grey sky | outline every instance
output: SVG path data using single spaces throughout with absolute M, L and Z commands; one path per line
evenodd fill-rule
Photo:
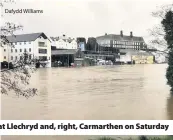
M 158 23 L 158 20 L 151 16 L 151 12 L 156 10 L 158 6 L 171 3 L 173 0 L 17 0 L 15 4 L 9 4 L 5 6 L 5 8 L 12 9 L 21 9 L 27 8 L 39 10 L 39 9 L 44 10 L 44 14 L 18 14 L 14 15 L 10 14 L 4 14 L 4 19 L 10 21 L 22 24 L 24 27 L 22 33 L 45 32 L 49 36 L 59 36 L 65 33 L 67 36 L 78 37 L 80 36 L 85 37 L 93 36 L 94 37 L 102 35 L 105 33 L 110 33 L 119 34 L 121 29 L 125 34 L 129 35 L 131 30 L 135 36 L 143 36 L 147 40 L 149 35 L 148 30 Z

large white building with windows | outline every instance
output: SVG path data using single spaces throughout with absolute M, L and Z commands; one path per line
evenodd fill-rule
M 39 59 L 41 63 L 47 64 L 44 66 L 47 67 L 51 67 L 51 42 L 48 38 L 44 33 L 32 33 L 30 34 L 24 34 L 12 36 L 8 36 L 7 38 L 10 43 L 13 44 L 14 47 L 8 46 L 9 45 L 4 46 L 4 48 L 0 50 L 3 55 L 1 59 L 3 59 L 0 61 L 12 62 L 12 63 L 22 58 L 22 54 L 23 55 L 25 51 L 29 54 L 29 58 L 32 59 Z
M 78 47 L 78 45 L 76 39 L 68 37 L 67 38 L 64 34 L 62 37 L 51 37 L 52 45 L 53 46 L 57 47 L 55 48 L 58 49 L 77 49 Z
M 124 35 L 122 30 L 121 32 L 120 30 L 120 35 L 112 34 L 105 34 L 104 36 L 100 36 L 96 38 L 97 42 L 100 46 L 109 47 L 111 47 L 119 49 L 126 49 L 137 50 L 146 49 L 147 47 L 147 46 L 143 38 L 144 37 L 133 36 L 133 32 L 130 32 L 130 33 L 129 37 L 128 35 Z

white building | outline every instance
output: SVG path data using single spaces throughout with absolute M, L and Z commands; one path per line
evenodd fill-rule
M 74 39 L 70 38 L 69 38 L 65 36 L 61 37 L 51 37 L 52 45 L 53 46 L 54 46 L 58 49 L 77 49 L 78 47 L 76 39 L 72 38 Z
M 21 59 L 25 51 L 29 54 L 30 54 L 29 57 L 31 59 L 39 59 L 41 63 L 43 63 L 47 65 L 44 67 L 51 67 L 51 42 L 48 38 L 44 33 L 34 33 L 30 34 L 25 34 L 12 36 L 8 36 L 7 39 L 8 39 L 10 43 L 12 43 L 14 47 L 9 46 L 5 45 L 1 53 L 3 54 L 3 60 L 0 61 L 3 61 L 12 62 L 12 63 L 16 61 Z
M 163 63 L 167 62 L 166 57 L 167 56 L 162 53 L 152 53 L 155 57 L 155 61 L 158 63 Z
M 0 47 L 0 62 L 3 62 L 3 47 Z
M 120 49 L 120 53 L 119 54 L 120 58 L 115 60 L 123 63 L 127 63 L 135 61 L 136 64 L 142 64 L 144 63 L 149 64 L 153 64 L 154 62 L 154 58 L 153 54 L 145 51 L 137 50 L 124 49 Z M 120 54 L 121 52 L 121 56 Z

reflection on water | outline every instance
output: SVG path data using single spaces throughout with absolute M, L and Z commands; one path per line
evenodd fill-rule
M 173 96 L 170 96 L 169 90 L 170 88 L 166 84 L 165 71 L 166 73 L 166 65 L 132 65 L 127 66 L 105 66 L 81 68 L 60 68 L 40 69 L 32 76 L 31 85 L 37 87 L 39 90 L 38 96 L 26 100 L 24 97 L 18 98 L 12 94 L 2 97 L 2 119 L 65 119 L 70 119 L 79 120 L 86 119 L 91 120 L 95 119 L 102 120 L 114 119 L 121 120 L 128 119 L 132 120 L 139 119 L 150 119 L 154 120 L 161 119 L 173 119 Z M 21 139 L 30 140 L 42 140 L 47 139 L 51 140 L 60 139 L 68 140 L 75 139 L 87 139 L 88 137 L 77 136 L 49 137 L 39 137 L 41 136 L 33 137 L 27 137 L 18 136 L 14 137 L 3 137 L 3 140 L 23 140 Z

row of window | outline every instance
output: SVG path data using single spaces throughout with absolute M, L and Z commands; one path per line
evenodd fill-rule
M 17 56 L 13 57 L 15 56 L 11 56 L 11 60 L 18 60 L 19 57 L 20 59 L 21 60 L 24 58 L 22 56 L 18 56 L 20 57 Z M 39 59 L 43 61 L 46 61 L 47 60 L 47 56 L 39 56 Z M 33 56 L 29 55 L 29 59 L 33 58 L 31 57 Z M 4 59 L 7 59 L 6 55 L 5 57 L 4 55 Z M 50 56 L 49 59 L 50 61 Z
M 19 53 L 20 52 L 27 52 L 27 49 L 26 48 L 22 51 L 22 49 L 19 49 Z M 16 52 L 17 54 L 18 50 L 17 49 L 12 49 L 11 50 L 12 53 L 13 51 L 14 50 L 14 52 Z M 31 52 L 31 48 L 29 48 L 29 52 Z M 4 53 L 5 52 L 8 50 L 4 49 Z
M 130 46 L 124 45 L 115 45 L 112 47 L 117 48 L 131 48 L 142 47 L 140 46 L 134 46 L 130 45 L 132 46 L 128 45 Z
M 61 48 L 72 49 L 77 49 L 77 46 L 73 47 L 73 46 L 69 48 L 67 47 L 61 46 L 57 46 L 57 48 Z
M 14 42 L 16 43 L 11 43 L 11 45 L 22 45 L 25 44 L 23 45 L 30 44 L 32 43 L 30 42 Z
M 66 46 L 64 45 L 68 46 L 66 45 L 71 45 L 76 46 L 78 44 L 76 43 L 58 43 L 56 44 Z
M 14 56 L 11 56 L 11 60 L 18 60 L 18 56 L 12 57 Z M 19 57 L 21 61 L 23 57 L 21 56 L 19 56 Z M 31 57 L 33 56 L 29 55 L 29 59 L 33 58 Z M 6 55 L 5 57 L 4 55 L 4 59 L 7 59 Z
M 69 48 L 74 47 L 74 48 L 78 46 L 76 45 L 66 45 L 60 44 L 55 46 L 60 47 Z
M 114 41 L 113 44 L 117 44 L 126 45 L 140 45 L 142 43 L 140 42 L 134 42 L 122 41 Z
M 31 42 L 14 42 L 16 43 L 11 43 L 11 45 L 22 45 L 31 44 Z M 41 46 L 45 46 L 45 42 L 38 42 L 38 45 Z
M 39 53 L 46 54 L 47 54 L 47 49 L 39 49 Z M 26 47 L 24 50 L 20 49 L 19 48 L 19 52 L 27 52 L 27 51 Z M 18 51 L 17 49 L 14 50 L 16 54 Z M 31 52 L 31 48 L 29 48 L 29 52 Z M 6 52 L 6 49 L 4 49 L 4 52 Z M 13 49 L 11 49 L 11 52 L 13 52 Z
M 140 45 L 142 43 L 140 42 L 135 42 L 121 41 L 115 41 L 114 39 L 113 44 L 122 45 Z M 111 41 L 109 40 L 107 41 L 102 41 L 98 43 L 101 45 L 111 44 Z M 144 46 L 144 43 L 143 44 Z

